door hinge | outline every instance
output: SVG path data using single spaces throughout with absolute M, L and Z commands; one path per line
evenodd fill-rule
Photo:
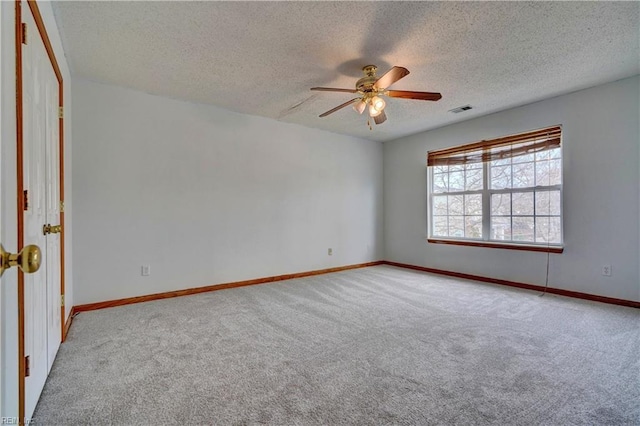
M 23 193 L 23 210 L 26 211 L 29 209 L 29 203 L 28 194 L 28 190 L 24 190 Z
M 22 35 L 21 33 L 22 41 L 21 39 L 22 43 L 23 44 L 27 45 L 27 25 L 26 23 L 22 23 Z
M 30 356 L 25 356 L 25 360 L 24 367 L 25 377 L 29 377 L 30 375 Z
M 65 207 L 65 205 L 64 201 L 60 201 L 60 212 L 63 213 L 64 213 Z
M 65 296 L 63 293 L 61 296 L 61 307 L 64 307 L 65 305 Z
M 59 118 L 64 118 L 64 110 L 63 106 L 59 106 Z

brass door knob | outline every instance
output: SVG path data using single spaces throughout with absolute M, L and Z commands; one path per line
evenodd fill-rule
M 41 252 L 39 247 L 35 245 L 26 245 L 18 254 L 12 254 L 5 251 L 0 243 L 0 275 L 1 277 L 5 270 L 17 265 L 24 273 L 34 273 L 40 268 L 41 260 Z

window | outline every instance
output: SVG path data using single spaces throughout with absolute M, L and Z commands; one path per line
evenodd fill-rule
M 429 242 L 460 244 L 562 252 L 562 179 L 561 128 L 557 126 L 535 131 L 428 153 L 429 181 Z

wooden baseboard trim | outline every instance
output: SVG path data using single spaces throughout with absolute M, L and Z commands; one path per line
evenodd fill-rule
M 329 273 L 372 266 L 383 264 L 383 260 L 364 263 L 344 266 L 325 269 L 289 274 L 254 279 L 213 285 L 202 287 L 179 290 L 108 301 L 79 305 L 75 306 L 72 312 L 76 313 L 119 306 L 150 301 L 196 294 L 239 287 L 268 283 Z
M 382 264 L 425 272 L 484 282 L 520 288 L 537 291 L 545 291 L 545 287 L 543 286 L 504 280 L 469 274 L 449 271 L 419 266 L 389 261 L 381 261 Z M 545 292 L 569 297 L 593 301 L 636 308 L 640 308 L 640 302 L 595 295 L 591 294 L 560 289 L 551 287 L 547 287 Z
M 66 321 L 64 326 L 62 338 L 62 342 L 66 341 L 66 337 L 70 328 L 73 318 L 76 313 L 76 308 L 72 307 Z
M 72 323 L 73 317 L 76 313 L 137 303 L 196 294 L 226 289 L 274 282 L 317 275 L 384 264 L 397 267 L 459 278 L 472 280 L 544 292 L 544 286 L 529 284 L 481 276 L 413 265 L 390 261 L 375 261 L 370 262 L 318 270 L 260 278 L 201 287 L 166 292 L 134 297 L 74 306 L 65 324 L 64 340 Z M 547 287 L 546 292 L 563 296 L 593 301 L 636 308 L 640 308 L 640 302 L 595 295 L 550 287 Z

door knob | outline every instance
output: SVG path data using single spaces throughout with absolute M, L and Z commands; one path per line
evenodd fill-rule
M 26 245 L 18 254 L 12 254 L 5 251 L 0 243 L 0 275 L 1 277 L 5 270 L 17 265 L 24 273 L 34 273 L 40 268 L 41 260 L 41 252 L 39 247 L 35 245 Z
M 55 225 L 45 224 L 47 225 L 43 225 L 43 235 L 51 234 L 60 233 L 62 229 L 62 225 Z

